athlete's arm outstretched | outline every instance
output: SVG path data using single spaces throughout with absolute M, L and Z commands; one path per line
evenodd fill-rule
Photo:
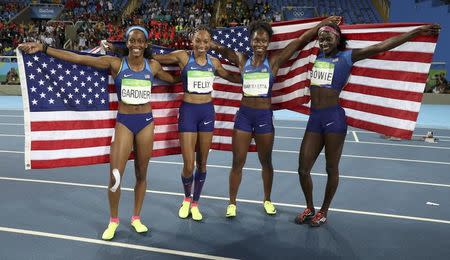
M 426 25 L 422 26 L 410 31 L 394 37 L 388 39 L 384 41 L 377 44 L 373 45 L 360 49 L 356 49 L 352 51 L 352 61 L 355 62 L 360 60 L 365 59 L 377 54 L 394 48 L 400 45 L 417 36 L 422 35 L 438 35 L 440 28 L 440 26 L 436 24 L 432 24 L 430 25 Z
M 289 58 L 293 55 L 295 51 L 299 50 L 306 46 L 310 41 L 314 39 L 317 35 L 319 28 L 326 24 L 331 23 L 339 24 L 342 18 L 338 16 L 332 16 L 323 20 L 318 24 L 304 33 L 299 37 L 291 41 L 286 47 L 279 51 L 271 55 L 270 62 L 271 67 L 274 75 L 276 75 L 278 70 L 281 65 L 288 61 Z
M 117 71 L 120 66 L 120 59 L 115 57 L 109 56 L 102 56 L 96 57 L 88 55 L 80 55 L 76 53 L 69 51 L 58 49 L 48 46 L 46 52 L 47 55 L 63 60 L 74 63 L 84 65 L 91 66 L 100 69 L 112 69 L 117 72 Z M 33 54 L 39 51 L 44 51 L 44 45 L 40 43 L 32 42 L 27 43 L 23 43 L 18 46 L 19 49 L 29 54 Z

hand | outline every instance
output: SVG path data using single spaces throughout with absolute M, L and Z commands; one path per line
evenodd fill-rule
M 438 35 L 440 31 L 441 28 L 439 24 L 432 24 L 430 25 L 425 25 L 418 28 L 417 29 L 419 35 Z
M 101 42 L 105 51 L 114 51 L 114 45 L 106 40 L 102 40 L 102 42 Z
M 33 54 L 39 51 L 43 51 L 43 46 L 41 43 L 35 42 L 29 42 L 27 43 L 23 43 L 18 45 L 19 50 L 24 51 L 24 52 L 29 54 Z
M 341 23 L 342 19 L 342 17 L 338 16 L 330 16 L 323 20 L 319 23 L 319 26 L 322 26 L 326 24 L 333 23 L 337 25 L 339 25 Z

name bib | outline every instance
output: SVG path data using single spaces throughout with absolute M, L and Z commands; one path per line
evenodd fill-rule
M 264 96 L 268 94 L 270 85 L 270 74 L 266 72 L 256 72 L 252 73 L 244 73 L 243 80 L 243 90 L 244 96 L 252 97 L 259 96 Z
M 150 80 L 131 79 L 127 79 L 123 78 L 121 82 L 121 94 L 120 92 L 122 102 L 127 104 L 136 105 L 145 104 L 150 102 L 151 94 L 151 86 L 152 84 Z
M 332 81 L 333 78 L 335 65 L 332 63 L 326 62 L 316 61 L 313 68 L 311 72 L 311 85 L 314 86 L 331 87 Z
M 203 71 L 193 70 L 191 71 L 187 71 L 187 88 L 188 92 L 201 93 L 203 94 L 212 92 L 213 88 L 213 84 L 215 76 L 213 72 L 211 71 Z

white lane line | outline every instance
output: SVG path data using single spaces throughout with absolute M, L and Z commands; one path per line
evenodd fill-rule
M 365 141 L 360 141 L 358 138 L 358 141 L 346 140 L 345 139 L 345 143 L 355 143 L 364 144 L 383 145 L 390 146 L 409 147 L 422 148 L 439 149 L 450 150 L 450 147 L 437 146 L 425 145 L 412 145 L 396 143 L 375 142 Z M 280 136 L 275 136 L 276 139 L 284 139 L 299 140 L 303 140 L 303 138 L 296 137 Z M 443 141 L 445 141 L 440 139 L 439 138 L 438 142 Z
M 333 208 L 328 209 L 332 211 L 347 213 L 363 215 L 377 216 L 391 218 L 411 220 L 426 222 L 429 222 L 445 224 L 450 224 L 450 220 L 446 220 L 438 219 L 409 216 L 404 215 L 388 214 L 376 212 L 362 211 L 345 209 Z M 18 181 L 27 182 L 40 183 L 53 184 L 73 186 L 84 187 L 107 189 L 107 186 L 78 183 L 62 182 L 41 180 L 31 179 L 11 178 L 7 177 L 0 177 L 0 180 Z M 184 193 L 170 192 L 160 191 L 146 190 L 146 192 L 151 193 L 165 195 L 179 196 L 180 197 L 184 196 Z M 300 205 L 284 203 L 274 203 L 275 205 L 296 208 L 305 208 L 307 205 Z M 202 196 L 203 199 L 211 199 L 216 200 L 227 201 L 230 199 L 225 197 L 202 195 Z M 238 202 L 242 202 L 261 205 L 261 201 L 257 200 L 237 199 Z M 134 188 L 128 188 L 122 187 L 121 190 L 126 191 L 134 192 Z M 321 209 L 318 206 L 317 209 Z
M 275 129 L 291 129 L 300 130 L 304 130 L 307 128 L 305 127 L 300 127 L 286 126 L 282 126 L 274 125 Z M 379 133 L 369 131 L 361 130 L 351 130 L 357 133 L 366 134 L 372 134 L 379 135 Z M 450 138 L 450 136 L 442 136 L 434 135 L 434 137 L 443 138 Z M 423 137 L 425 135 L 421 135 L 415 134 L 413 136 L 419 137 Z M 420 128 L 416 127 L 416 129 L 431 129 L 429 128 Z M 444 130 L 450 130 L 450 129 L 441 129 Z
M 355 140 L 355 142 L 359 142 L 359 139 L 355 131 L 352 131 L 353 136 Z
M 340 174 L 339 177 L 342 178 L 350 179 L 365 180 L 396 183 L 407 184 L 419 185 L 432 186 L 439 187 L 450 188 L 450 184 L 433 183 L 427 182 L 410 181 L 406 180 L 390 179 L 381 178 L 365 177 L 358 176 L 344 175 Z M 150 160 L 151 163 L 167 164 L 180 165 L 184 164 L 181 162 L 163 161 L 157 160 Z M 207 164 L 207 167 L 227 169 L 231 169 L 230 166 L 221 165 Z M 274 173 L 278 173 L 299 174 L 295 171 L 281 170 L 274 169 Z M 244 167 L 243 170 L 254 171 L 260 172 L 262 170 L 259 168 Z M 329 176 L 324 173 L 311 173 L 311 175 L 325 177 Z
M 24 152 L 22 151 L 18 151 L 4 150 L 0 150 L 0 153 L 7 153 L 20 154 L 24 154 Z
M 0 115 L 0 117 L 18 117 L 23 118 L 23 115 Z
M 359 141 L 358 137 L 354 134 L 356 136 L 355 140 L 358 139 L 357 141 L 347 140 L 344 142 L 349 143 L 372 144 L 377 145 L 397 146 L 402 147 L 407 147 L 424 148 L 437 149 L 450 150 L 450 147 L 436 146 L 416 145 L 401 144 L 395 143 L 387 143 L 377 142 Z M 284 139 L 299 140 L 303 140 L 303 138 L 296 137 L 280 136 L 275 136 L 276 139 Z M 24 137 L 24 135 L 1 134 L 0 134 L 0 137 Z M 210 149 L 210 152 L 213 152 L 215 150 Z M 440 140 L 438 141 L 442 141 L 444 140 Z
M 0 123 L 0 125 L 4 125 L 19 126 L 23 126 L 23 122 L 22 124 L 14 123 Z
M 206 259 L 222 260 L 223 259 L 232 259 L 234 258 L 229 258 L 197 253 L 167 249 L 154 247 L 145 246 L 133 244 L 118 242 L 106 241 L 84 237 L 65 235 L 54 233 L 43 232 L 30 230 L 4 227 L 0 227 L 0 231 L 14 233 L 29 235 L 59 239 L 75 241 L 93 244 L 105 245 L 108 246 L 124 248 L 140 250 L 150 252 L 191 257 Z
M 351 155 L 347 155 L 343 154 L 342 157 L 357 158 L 368 159 L 383 160 L 396 161 L 413 162 L 418 163 L 437 164 L 450 165 L 450 162 L 431 161 L 423 160 L 415 160 L 411 159 L 395 158 L 380 157 L 372 156 L 365 156 Z M 286 153 L 292 154 L 296 154 L 300 153 L 298 151 L 282 150 L 275 150 L 274 148 L 273 152 Z M 324 153 L 320 153 L 320 155 L 324 155 Z
M 406 159 L 400 158 L 392 158 L 382 157 L 368 156 L 348 155 L 343 154 L 342 157 L 354 158 L 369 159 L 381 160 L 398 161 L 411 162 L 418 163 L 435 164 L 450 165 L 450 162 L 431 161 L 421 160 Z M 282 150 L 275 150 L 274 148 L 273 152 L 286 153 L 292 154 L 296 154 L 300 153 L 298 151 Z M 22 154 L 25 152 L 20 151 L 2 150 L 0 150 L 0 153 L 7 153 Z M 320 153 L 320 155 L 324 155 L 324 153 Z
M 448 188 L 450 185 L 446 184 L 433 183 L 402 180 L 392 179 L 377 178 L 346 175 L 340 174 L 340 178 L 367 180 L 387 182 L 407 184 L 422 185 L 431 186 L 444 187 Z M 156 163 L 167 164 L 184 165 L 180 162 L 162 161 L 158 161 L 152 160 L 149 162 Z M 219 165 L 207 164 L 207 167 L 231 169 L 231 166 Z M 10 153 L 23 154 L 23 152 L 17 151 L 10 151 L 0 150 L 0 153 Z M 289 173 L 298 174 L 294 171 L 282 170 L 276 170 L 275 168 L 274 172 Z M 254 168 L 244 167 L 243 170 L 256 171 L 262 171 L 258 168 Z M 319 173 L 311 173 L 312 175 L 321 176 L 327 177 L 327 174 Z

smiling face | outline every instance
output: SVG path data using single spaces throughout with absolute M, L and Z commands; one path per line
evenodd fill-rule
M 127 47 L 129 50 L 130 55 L 136 57 L 142 56 L 144 55 L 144 51 L 147 47 L 148 45 L 147 40 L 144 33 L 142 31 L 138 30 L 132 30 L 129 35 L 127 41 Z
M 251 38 L 251 42 L 250 44 L 253 50 L 253 53 L 257 55 L 265 56 L 269 43 L 269 35 L 266 31 L 262 29 L 257 29 L 259 30 L 254 31 Z
M 210 48 L 211 36 L 208 31 L 204 30 L 200 30 L 194 33 L 192 40 L 192 46 L 194 51 L 200 54 L 204 55 L 208 52 Z
M 333 33 L 328 31 L 319 31 L 319 32 L 318 36 L 319 46 L 321 50 L 325 55 L 329 55 L 334 53 L 338 51 L 337 47 L 339 43 L 339 37 Z

